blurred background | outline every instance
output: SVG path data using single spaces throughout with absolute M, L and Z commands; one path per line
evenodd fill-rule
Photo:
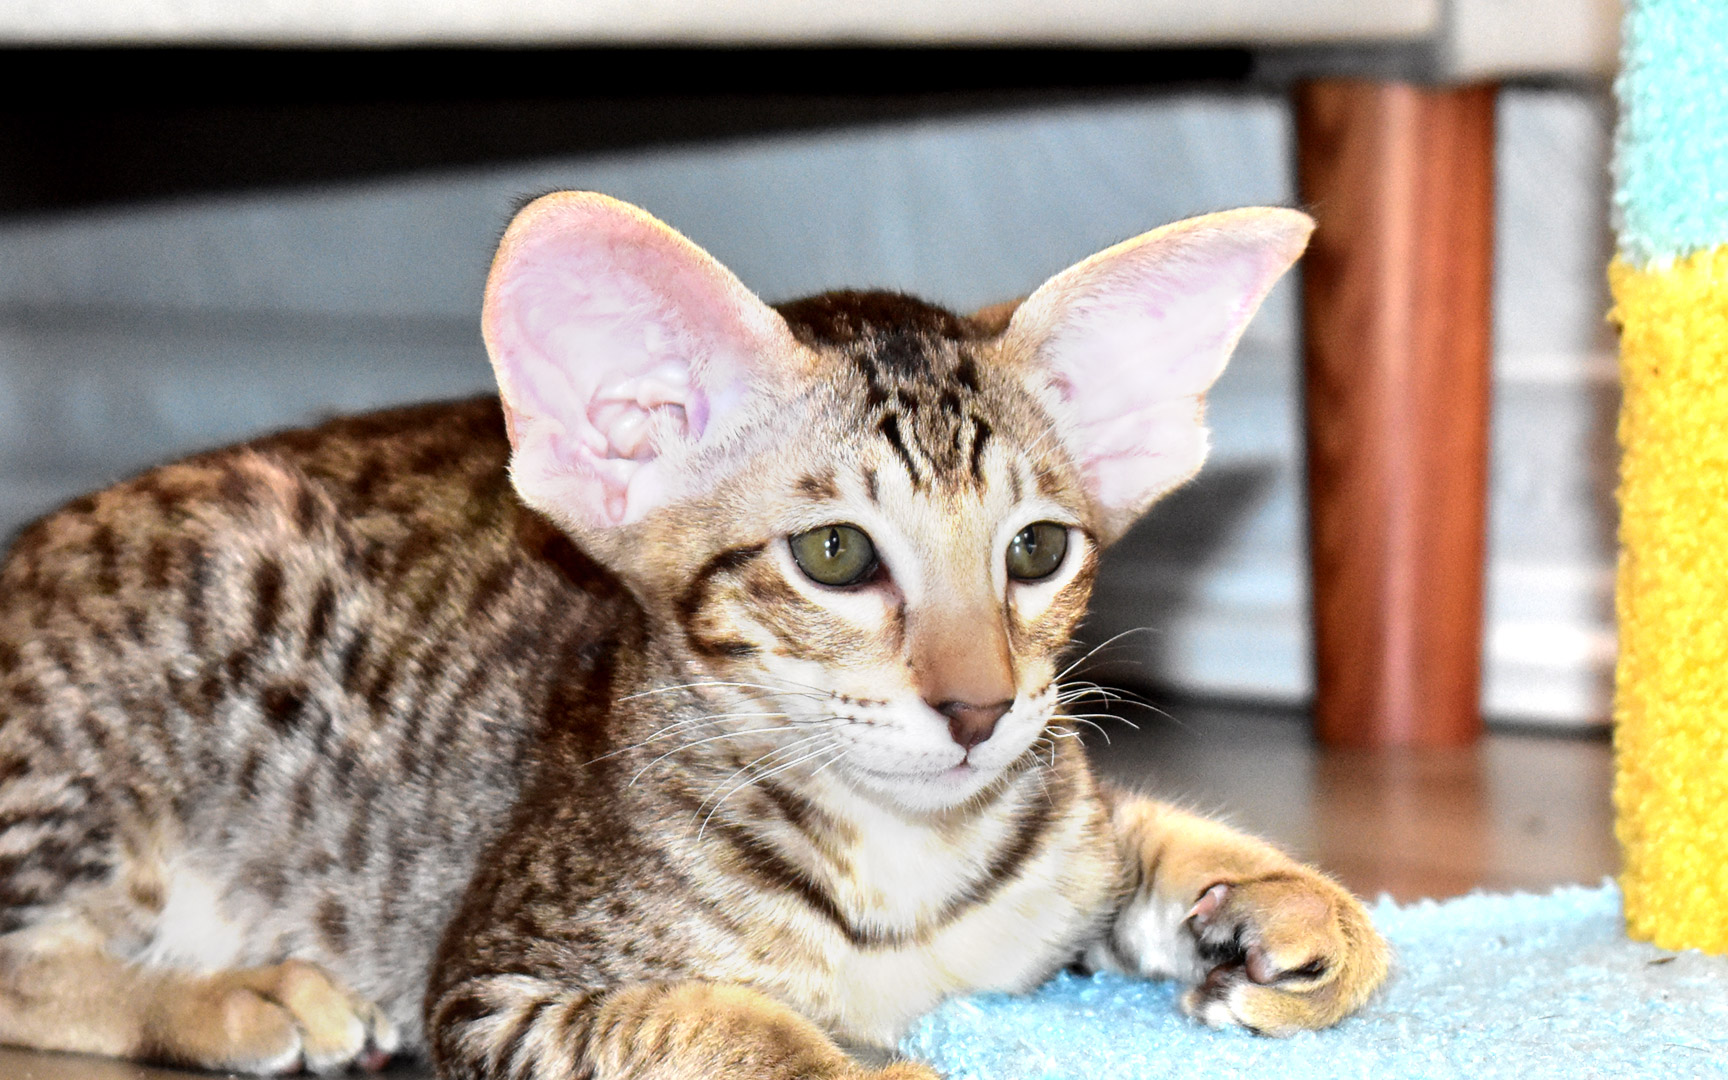
M 1290 107 L 1281 91 L 1229 70 L 1243 59 L 1211 56 L 1226 77 L 1136 81 L 1117 57 L 1119 86 L 949 89 L 906 94 L 863 53 L 833 59 L 867 84 L 869 102 L 837 102 L 840 81 L 803 58 L 776 79 L 776 57 L 399 55 L 399 82 L 352 57 L 268 57 L 262 73 L 242 54 L 113 58 L 84 53 L 0 59 L 9 83 L 0 154 L 0 533 L 73 496 L 175 455 L 340 412 L 486 391 L 491 376 L 478 337 L 478 297 L 493 246 L 518 199 L 555 188 L 597 189 L 643 206 L 705 246 L 771 302 L 843 285 L 901 289 L 965 310 L 1028 292 L 1050 274 L 1113 242 L 1182 216 L 1241 205 L 1296 204 Z M 1490 719 L 1574 727 L 1605 722 L 1612 657 L 1614 363 L 1605 294 L 1610 106 L 1601 84 L 1513 85 L 1500 94 L 1492 479 L 1485 706 Z M 1210 400 L 1216 451 L 1199 481 L 1170 499 L 1114 553 L 1089 638 L 1149 626 L 1109 651 L 1128 677 L 1191 692 L 1296 704 L 1309 694 L 1297 292 L 1288 283 L 1272 296 Z M 602 65 L 649 94 L 619 115 L 586 65 Z M 657 81 L 703 69 L 722 100 L 659 96 Z M 960 84 L 936 57 L 901 55 L 887 64 Z M 1099 77 L 1069 56 L 1057 63 L 1075 83 Z M 500 159 L 443 163 L 436 156 L 477 157 L 492 142 Z M 1202 58 L 1185 57 L 1190 76 L 1207 75 Z
M 1169 498 L 1110 555 L 1084 639 L 1112 644 L 1096 669 L 1157 702 L 1108 767 L 1218 809 L 1350 870 L 1352 884 L 1410 894 L 1588 878 L 1611 869 L 1604 742 L 1612 678 L 1616 368 L 1605 314 L 1614 5 L 1487 2 L 1079 4 L 1064 17 L 1025 4 L 881 5 L 913 30 L 878 35 L 869 5 L 809 4 L 814 30 L 726 20 L 725 4 L 587 5 L 594 26 L 572 30 L 533 2 L 497 6 L 529 16 L 505 33 L 465 18 L 461 4 L 105 4 L 0 7 L 0 535 L 69 498 L 166 458 L 342 412 L 488 391 L 490 374 L 478 335 L 479 294 L 494 243 L 520 199 L 555 188 L 595 189 L 641 205 L 703 245 L 770 302 L 838 286 L 902 289 L 963 310 L 1026 293 L 1050 274 L 1110 243 L 1186 215 L 1247 204 L 1299 205 L 1291 86 L 1313 76 L 1494 84 L 1492 413 L 1482 706 L 1494 734 L 1484 746 L 1423 756 L 1322 754 L 1299 723 L 1313 692 L 1303 462 L 1300 300 L 1294 280 L 1272 295 L 1210 399 L 1215 453 L 1198 481 Z M 1408 878 L 1337 844 L 1457 861 Z M 1375 830 L 1402 814 L 1407 827 L 1451 830 L 1386 838 Z M 1562 832 L 1577 857 L 1551 857 Z M 964 22 L 980 6 L 995 22 Z

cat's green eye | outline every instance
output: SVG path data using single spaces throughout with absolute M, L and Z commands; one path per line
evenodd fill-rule
M 794 559 L 801 570 L 811 579 L 821 584 L 837 587 L 856 585 L 868 578 L 877 567 L 878 559 L 871 539 L 859 528 L 846 524 L 833 524 L 820 527 L 791 537 L 789 542 Z
M 1035 580 L 1050 576 L 1061 564 L 1067 551 L 1068 530 L 1065 526 L 1051 522 L 1037 522 L 1022 529 L 1009 543 L 1006 556 L 1006 564 L 1009 576 L 1021 580 Z

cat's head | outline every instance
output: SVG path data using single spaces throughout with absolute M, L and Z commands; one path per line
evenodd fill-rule
M 644 212 L 596 193 L 557 193 L 529 204 L 507 230 L 488 282 L 483 329 L 508 418 L 516 490 L 622 576 L 703 676 L 758 688 L 762 714 L 736 723 L 785 730 L 786 761 L 828 762 L 857 786 L 911 809 L 935 810 L 967 800 L 1028 754 L 1056 710 L 1058 662 L 1088 599 L 1098 554 L 1158 498 L 1196 473 L 1208 449 L 1202 400 L 1265 294 L 1302 251 L 1313 223 L 1298 211 L 1253 208 L 1192 219 L 1123 242 L 1056 275 L 1022 302 L 964 318 L 894 293 L 836 293 L 769 308 L 704 251 Z

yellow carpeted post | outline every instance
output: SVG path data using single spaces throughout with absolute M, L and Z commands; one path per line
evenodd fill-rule
M 1728 953 L 1728 248 L 1719 248 L 1641 270 L 1617 261 L 1610 274 L 1622 336 L 1621 361 L 1625 395 L 1619 431 L 1623 452 L 1620 494 L 1622 550 L 1617 587 L 1620 650 L 1616 681 L 1616 829 L 1625 855 L 1622 878 L 1628 933 L 1666 948 Z

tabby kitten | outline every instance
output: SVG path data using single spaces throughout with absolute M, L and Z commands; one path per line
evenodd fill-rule
M 1355 898 L 1256 839 L 1096 782 L 1065 718 L 1057 661 L 1085 607 L 1099 551 L 1205 457 L 1202 399 L 1265 293 L 1302 250 L 1312 223 L 1293 210 L 1241 210 L 1178 223 L 1116 246 L 1058 275 L 1023 302 L 963 318 L 898 294 L 841 292 L 768 308 L 711 257 L 642 211 L 592 193 L 538 199 L 507 230 L 487 286 L 483 329 L 503 399 L 409 408 L 293 431 L 169 465 L 67 506 L 23 531 L 0 576 L 0 1042 L 254 1072 L 331 1071 L 425 1050 L 447 1078 L 931 1078 L 918 1063 L 860 1066 L 841 1047 L 890 1047 L 916 1017 L 953 993 L 1031 988 L 1068 963 L 1190 981 L 1181 1007 L 1204 1022 L 1278 1034 L 1329 1025 L 1359 1006 L 1385 975 L 1387 951 Z

